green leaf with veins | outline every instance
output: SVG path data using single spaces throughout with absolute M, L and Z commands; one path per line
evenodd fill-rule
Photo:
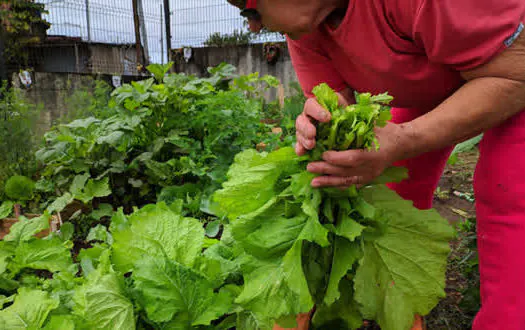
M 129 226 L 119 230 L 112 229 L 113 241 L 113 261 L 117 269 L 123 272 L 131 271 L 135 262 L 145 256 L 167 257 L 171 260 L 188 266 L 192 266 L 201 252 L 205 235 L 202 224 L 196 219 L 183 217 L 180 213 L 176 213 L 163 202 L 156 205 L 149 205 L 129 216 Z
M 415 314 L 427 315 L 440 299 L 445 297 L 445 273 L 448 255 L 450 251 L 449 243 L 454 237 L 454 229 L 434 210 L 421 211 L 415 208 L 410 201 L 406 201 L 385 186 L 374 186 L 361 190 L 362 197 L 377 209 L 376 219 L 386 224 L 383 235 L 364 242 L 364 254 L 359 263 L 355 277 L 355 299 L 361 306 L 360 310 L 365 318 L 376 320 L 383 329 L 401 330 L 411 328 Z
M 70 247 L 56 236 L 47 240 L 37 239 L 19 243 L 15 250 L 15 254 L 12 262 L 9 266 L 14 273 L 18 273 L 22 269 L 27 268 L 39 270 L 47 270 L 53 272 L 64 272 L 73 271 L 73 263 L 69 249 Z
M 59 306 L 59 302 L 56 298 L 52 298 L 47 292 L 38 290 L 30 290 L 22 287 L 16 297 L 13 304 L 5 309 L 0 311 L 0 329 L 19 330 L 37 330 L 42 328 L 50 312 Z
M 334 243 L 334 249 L 333 260 L 332 262 L 330 276 L 324 302 L 325 306 L 330 306 L 340 298 L 341 294 L 339 290 L 341 280 L 351 271 L 354 265 L 362 256 L 362 252 L 358 242 L 351 242 L 342 237 L 336 237 Z
M 10 201 L 4 201 L 0 206 L 0 219 L 2 219 L 6 218 L 12 214 L 13 212 L 14 202 Z
M 4 241 L 12 241 L 17 243 L 21 241 L 27 241 L 31 239 L 35 235 L 49 228 L 50 215 L 46 211 L 46 213 L 38 217 L 32 219 L 28 219 L 24 217 L 20 217 L 18 222 L 14 223 L 10 230 L 9 234 L 4 237 Z
M 233 298 L 226 290 L 215 294 L 213 285 L 202 275 L 187 267 L 176 262 L 170 261 L 162 257 L 149 257 L 138 261 L 132 275 L 136 289 L 140 295 L 140 301 L 150 320 L 159 323 L 169 322 L 169 328 L 189 328 L 200 325 L 208 325 L 214 320 L 229 312 L 232 307 Z

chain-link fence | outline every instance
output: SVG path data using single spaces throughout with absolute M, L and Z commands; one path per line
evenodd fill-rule
M 206 45 L 210 38 L 217 34 L 219 38 L 226 38 L 236 32 L 242 33 L 247 31 L 244 19 L 239 14 L 239 10 L 228 4 L 226 0 L 170 0 L 173 5 L 172 12 L 173 22 L 172 26 L 173 30 L 173 48 L 178 48 L 187 46 L 192 47 L 201 47 Z M 281 35 L 274 33 L 266 33 L 255 36 L 251 36 L 249 42 L 259 42 L 280 41 L 284 40 Z
M 47 12 L 41 16 L 50 23 L 46 38 L 35 44 L 31 44 L 29 61 L 18 66 L 28 66 L 44 72 L 75 72 L 121 74 L 130 75 L 138 73 L 137 65 L 147 63 L 167 63 L 169 50 L 185 47 L 204 47 L 208 45 L 222 46 L 224 39 L 229 43 L 253 43 L 284 40 L 281 35 L 269 33 L 255 36 L 247 33 L 246 25 L 237 8 L 230 5 L 224 0 L 35 0 L 45 5 Z M 140 43 L 135 42 L 140 34 Z M 169 6 L 169 11 L 165 10 L 165 5 Z

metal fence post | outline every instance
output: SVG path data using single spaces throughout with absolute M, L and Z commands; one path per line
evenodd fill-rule
M 171 45 L 171 16 L 170 5 L 169 0 L 164 0 L 164 16 L 166 33 L 167 53 L 167 61 L 170 62 L 170 57 L 172 43 Z
M 160 30 L 159 28 L 160 33 L 161 59 L 161 64 L 164 65 L 164 33 L 162 32 L 164 21 L 163 13 L 164 9 L 163 8 L 163 4 L 160 4 Z
M 87 34 L 88 42 L 91 42 L 91 30 L 90 13 L 89 0 L 85 0 L 86 14 L 87 30 Z
M 137 4 L 138 6 L 138 12 L 140 25 L 141 37 L 143 47 L 144 65 L 148 65 L 149 63 L 149 49 L 148 45 L 147 28 L 146 30 L 144 11 L 143 4 L 142 0 L 138 0 Z

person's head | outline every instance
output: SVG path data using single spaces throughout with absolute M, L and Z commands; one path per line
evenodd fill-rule
M 231 4 L 243 10 L 243 13 L 248 19 L 251 31 L 257 32 L 264 27 L 271 31 L 279 32 L 287 34 L 292 39 L 298 39 L 303 35 L 313 31 L 326 20 L 327 17 L 335 10 L 348 3 L 348 0 L 226 0 Z

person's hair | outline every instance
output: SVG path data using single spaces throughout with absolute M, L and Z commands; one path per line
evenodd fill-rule
M 245 0 L 227 0 L 228 2 L 229 3 L 241 9 L 244 9 L 245 4 Z

